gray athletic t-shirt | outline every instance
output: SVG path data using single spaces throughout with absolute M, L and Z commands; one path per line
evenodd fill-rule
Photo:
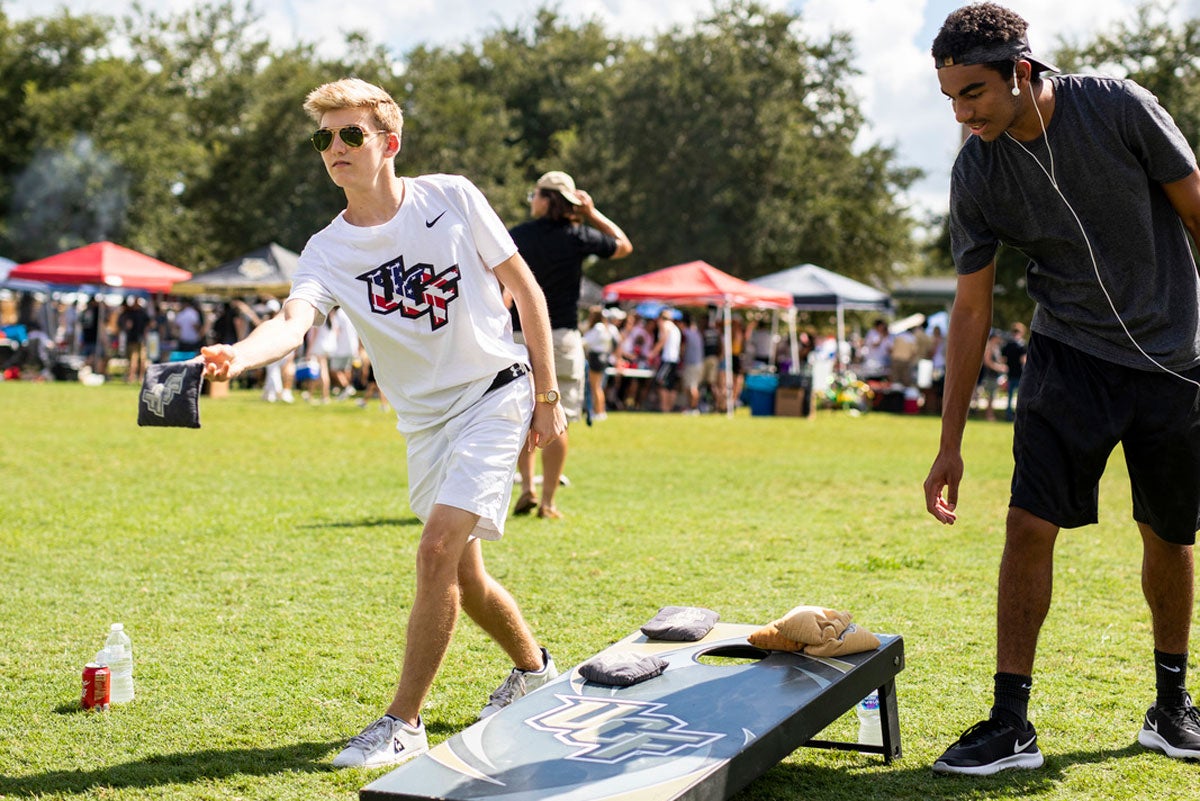
M 1032 329 L 1102 359 L 1137 369 L 1155 369 L 1121 327 L 1121 320 L 1144 351 L 1169 369 L 1180 370 L 1200 364 L 1200 285 L 1186 230 L 1160 185 L 1186 178 L 1196 167 L 1195 155 L 1173 121 L 1152 94 L 1130 81 L 1069 74 L 1050 78 L 1056 102 L 1045 136 L 1022 146 L 1005 135 L 990 143 L 971 136 L 960 151 L 952 173 L 950 204 L 951 247 L 958 272 L 965 275 L 984 268 L 993 260 L 1000 241 L 1028 256 L 1027 291 L 1037 303 Z M 1102 290 L 1081 227 L 1085 230 L 1104 286 L 1121 317 L 1119 321 Z M 1051 170 L 1062 194 L 1051 183 Z

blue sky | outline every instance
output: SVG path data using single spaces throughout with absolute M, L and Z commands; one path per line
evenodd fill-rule
M 908 200 L 921 212 L 940 212 L 945 210 L 949 171 L 960 137 L 947 102 L 941 97 L 928 52 L 933 37 L 946 15 L 963 3 L 956 0 L 761 0 L 765 6 L 801 12 L 804 31 L 819 37 L 834 29 L 849 31 L 854 38 L 862 76 L 854 83 L 869 123 L 865 139 L 895 146 L 902 165 L 921 167 L 928 175 L 913 188 Z M 332 52 L 342 40 L 341 31 L 365 30 L 400 54 L 419 43 L 450 44 L 474 40 L 487 30 L 526 22 L 546 0 L 405 0 L 401 2 L 340 3 L 329 0 L 252 0 L 267 29 L 282 42 L 305 40 Z M 1060 40 L 1081 41 L 1121 20 L 1132 19 L 1134 0 L 1008 0 L 1007 4 L 1030 21 L 1030 40 L 1035 53 L 1052 51 Z M 573 19 L 597 17 L 612 31 L 641 36 L 705 15 L 712 6 L 695 0 L 572 0 L 557 4 L 561 14 Z M 64 7 L 75 13 L 101 13 L 119 16 L 130 8 L 133 0 L 0 0 L 0 6 L 12 19 L 42 14 Z M 159 10 L 181 10 L 194 4 L 188 0 L 141 0 L 143 7 Z M 1200 0 L 1177 0 L 1177 12 L 1200 16 Z

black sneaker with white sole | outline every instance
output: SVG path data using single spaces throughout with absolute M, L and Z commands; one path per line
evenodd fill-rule
M 960 738 L 946 750 L 933 766 L 934 772 L 983 776 L 993 774 L 1002 770 L 1015 768 L 1030 769 L 1041 767 L 1045 761 L 1037 745 L 1037 735 L 1032 723 L 1026 722 L 1024 729 L 1015 727 L 1010 723 L 993 717 L 978 723 L 966 730 Z
M 1139 743 L 1148 748 L 1162 752 L 1168 756 L 1181 759 L 1200 759 L 1200 711 L 1192 704 L 1190 696 L 1185 694 L 1183 706 L 1176 708 L 1161 707 L 1157 705 L 1150 707 L 1145 716 L 1142 728 L 1138 736 Z

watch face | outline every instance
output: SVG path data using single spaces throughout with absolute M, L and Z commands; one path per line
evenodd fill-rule
M 559 399 L 559 393 L 553 390 L 551 390 L 544 394 L 548 403 L 556 403 Z

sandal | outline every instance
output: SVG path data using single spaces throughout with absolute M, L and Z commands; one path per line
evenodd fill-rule
M 513 511 L 513 515 L 525 515 L 530 513 L 538 505 L 532 492 L 524 492 L 518 499 Z
M 538 509 L 537 516 L 544 519 L 562 519 L 563 515 L 557 508 L 544 506 Z

